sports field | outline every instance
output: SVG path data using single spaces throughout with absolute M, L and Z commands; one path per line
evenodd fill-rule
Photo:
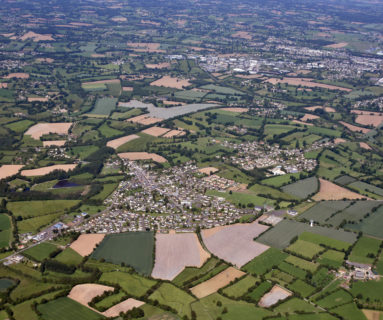
M 147 275 L 151 274 L 153 263 L 153 255 L 154 237 L 153 232 L 127 232 L 129 233 L 113 234 L 107 235 L 93 253 L 91 257 L 94 259 L 104 259 L 109 262 L 116 264 L 120 264 L 123 263 L 132 267 L 138 272 Z

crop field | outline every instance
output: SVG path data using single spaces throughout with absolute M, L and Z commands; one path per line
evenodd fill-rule
M 10 177 L 18 173 L 23 166 L 24 165 L 3 165 L 1 166 L 0 167 L 0 179 L 4 179 L 8 177 Z
M 370 192 L 377 195 L 382 196 L 383 196 L 383 189 L 361 181 L 358 181 L 348 184 L 348 186 L 354 189 L 359 190 L 366 192 Z
M 23 219 L 22 221 L 18 221 L 17 223 L 18 229 L 20 233 L 25 233 L 30 232 L 34 233 L 36 232 L 43 227 L 53 222 L 61 216 L 61 213 L 55 213 L 53 214 L 49 214 L 28 219 Z
M 134 274 L 126 273 L 128 272 L 114 271 L 109 272 L 104 272 L 100 278 L 100 282 L 108 284 L 120 285 L 123 290 L 135 297 L 140 297 L 145 294 L 148 290 L 156 284 L 156 281 Z
M 152 232 L 129 232 L 127 233 L 115 234 L 107 235 L 104 239 L 92 254 L 92 258 L 97 259 L 104 259 L 115 264 L 119 264 L 123 263 L 134 268 L 138 272 L 147 275 L 151 274 L 153 262 L 153 257 L 152 255 L 154 243 L 154 237 Z
M 116 98 L 98 98 L 94 107 L 91 111 L 90 114 L 93 115 L 102 115 L 107 116 L 116 108 L 117 100 Z
M 248 275 L 234 284 L 224 289 L 223 288 L 223 293 L 231 297 L 237 298 L 243 296 L 248 290 L 250 288 L 256 284 L 257 279 L 253 277 Z
M 296 236 L 298 236 L 304 232 L 308 232 L 321 235 L 332 239 L 337 240 L 351 244 L 356 241 L 356 235 L 350 232 L 317 226 L 312 227 L 308 224 L 298 222 L 290 220 L 283 220 L 274 227 L 265 233 L 260 236 L 257 240 L 258 242 L 281 249 L 283 249 L 289 245 L 291 240 Z
M 57 250 L 57 248 L 55 245 L 45 242 L 38 245 L 24 251 L 23 254 L 29 258 L 30 258 L 36 261 L 40 262 L 47 258 L 49 258 L 49 255 L 53 252 Z
M 156 255 L 155 264 L 152 273 L 152 277 L 167 280 L 172 280 L 186 267 L 201 267 L 210 256 L 202 247 L 195 233 L 187 233 L 175 234 L 177 233 L 164 234 L 156 234 Z
M 333 214 L 344 209 L 351 204 L 351 201 L 322 201 L 318 203 L 313 207 L 312 207 L 303 213 L 300 217 L 309 220 L 313 220 L 322 224 L 326 222 Z
M 299 294 L 303 297 L 307 297 L 312 294 L 315 290 L 315 287 L 312 286 L 300 279 L 299 279 L 288 285 L 288 289 L 289 289 Z
M 361 301 L 366 302 L 370 301 L 371 302 L 373 306 L 377 301 L 377 305 L 381 305 L 383 298 L 383 279 L 379 279 L 381 280 L 373 281 L 369 281 L 365 282 L 359 281 L 355 282 L 352 287 L 351 292 L 353 296 L 356 296 L 360 294 L 362 295 Z
M 317 191 L 319 186 L 317 177 L 310 177 L 296 182 L 283 187 L 282 188 L 283 192 L 289 194 L 298 198 L 304 199 L 306 198 Z
M 348 199 L 352 200 L 355 199 L 366 199 L 366 197 L 359 194 L 351 191 L 345 188 L 339 186 L 327 180 L 323 179 L 319 179 L 320 183 L 320 187 L 319 192 L 312 197 L 312 199 L 316 201 L 327 200 L 339 200 Z
M 315 302 L 322 307 L 328 309 L 334 308 L 334 307 L 345 304 L 352 301 L 354 299 L 353 298 L 349 293 L 344 290 L 340 289 L 332 293 L 324 298 Z
M 334 227 L 338 226 L 345 220 L 349 222 L 353 221 L 357 222 L 364 218 L 365 215 L 369 213 L 374 215 L 373 210 L 382 204 L 378 201 L 357 201 L 357 202 L 346 208 L 342 211 L 336 214 L 332 217 L 327 220 L 326 222 L 334 226 Z
M 260 300 L 262 296 L 272 288 L 272 284 L 269 282 L 265 281 L 260 284 L 250 292 L 246 295 L 249 297 L 253 300 L 258 301 Z
M 7 128 L 19 134 L 25 132 L 30 126 L 34 124 L 35 123 L 29 120 L 21 120 L 19 121 L 13 122 L 4 126 L 7 127 Z
M 304 280 L 307 274 L 307 272 L 291 264 L 284 261 L 282 263 L 278 265 L 278 269 L 293 276 L 294 277 L 299 279 Z
M 383 239 L 383 231 L 381 227 L 383 222 L 383 207 L 379 207 L 377 211 L 371 214 L 366 218 L 364 218 L 360 223 L 359 221 L 351 224 L 346 224 L 345 227 L 347 229 L 351 229 L 357 231 L 361 231 L 365 234 L 370 236 L 377 237 L 381 239 Z
M 11 234 L 11 222 L 9 216 L 5 214 L 0 214 L 0 248 L 8 247 L 9 245 Z
M 296 312 L 296 313 L 300 312 L 305 313 L 314 312 L 318 312 L 319 310 L 309 303 L 305 301 L 301 300 L 297 298 L 293 298 L 279 305 L 275 308 L 275 311 L 279 313 L 289 313 L 291 314 Z
M 205 244 L 209 251 L 222 259 L 234 264 L 239 267 L 241 267 L 255 257 L 259 255 L 268 249 L 269 247 L 252 240 L 269 227 L 260 224 L 256 221 L 250 224 L 239 224 L 228 226 L 218 227 L 210 229 L 202 230 L 202 237 Z M 232 239 L 228 244 L 227 239 Z
M 72 123 L 38 123 L 29 128 L 25 133 L 25 135 L 30 135 L 33 139 L 38 140 L 44 135 L 48 134 L 53 133 L 61 135 L 67 135 L 69 130 L 72 125 Z
M 103 319 L 103 316 L 76 302 L 68 298 L 64 297 L 48 302 L 49 303 L 39 305 L 38 309 L 42 314 L 42 318 L 45 320 L 65 320 L 69 319 L 88 320 L 94 320 Z
M 289 255 L 284 261 L 295 266 L 301 269 L 312 272 L 312 273 L 316 271 L 318 267 L 318 264 L 305 260 L 295 256 Z
M 101 243 L 105 236 L 105 234 L 82 234 L 81 236 L 70 245 L 70 248 L 76 252 L 82 257 L 90 255 L 99 243 Z
M 190 319 L 191 315 L 191 309 L 190 305 L 195 299 L 190 295 L 180 289 L 169 283 L 163 283 L 153 294 L 149 296 L 149 299 L 156 300 L 161 304 L 167 305 L 177 310 L 179 315 L 182 316 L 187 315 Z
M 311 260 L 313 257 L 319 253 L 324 250 L 322 247 L 316 244 L 302 240 L 298 239 L 297 241 L 285 249 L 293 253 L 303 256 L 303 257 Z
M 62 212 L 66 209 L 68 209 L 78 204 L 80 202 L 77 200 L 44 200 L 42 201 L 29 201 L 9 202 L 7 205 L 8 210 L 12 211 L 15 216 L 20 216 L 24 218 L 41 216 L 56 213 Z
M 342 305 L 331 310 L 334 313 L 340 316 L 344 319 L 351 320 L 364 320 L 366 319 L 363 313 L 360 309 L 358 309 L 355 303 L 350 303 L 348 304 Z
M 331 238 L 331 237 L 315 233 L 311 233 L 310 230 L 308 232 L 304 232 L 299 235 L 299 239 L 316 244 L 321 245 L 332 248 L 339 251 L 346 250 L 350 247 L 350 245 L 356 241 L 356 237 L 354 237 L 354 235 L 350 233 L 347 234 L 350 238 L 347 239 L 347 241 Z M 345 236 L 344 234 L 345 238 L 346 240 L 346 234 Z
M 60 254 L 55 257 L 55 260 L 59 261 L 63 263 L 71 264 L 72 265 L 76 265 L 80 264 L 83 258 L 81 255 L 80 255 L 74 250 L 69 247 L 65 249 L 64 249 Z
M 207 90 L 212 90 L 216 92 L 216 93 L 228 95 L 242 95 L 245 93 L 241 92 L 241 91 L 226 87 L 214 85 L 206 85 L 200 88 Z
M 334 180 L 335 183 L 342 185 L 347 185 L 353 182 L 355 182 L 358 180 L 354 178 L 346 175 L 342 175 L 344 176 L 341 176 Z
M 53 165 L 34 169 L 22 170 L 20 174 L 26 177 L 30 177 L 41 176 L 48 174 L 56 170 L 59 170 L 67 172 L 76 168 L 77 164 L 61 164 L 57 165 Z
M 113 292 L 114 288 L 112 287 L 98 284 L 90 283 L 84 283 L 82 284 L 78 284 L 73 287 L 68 295 L 68 297 L 77 302 L 87 307 L 90 302 L 91 302 L 93 298 L 101 295 L 105 292 Z
M 228 268 L 207 281 L 201 283 L 194 287 L 190 289 L 195 296 L 200 299 L 218 291 L 219 289 L 228 285 L 228 284 L 236 279 L 241 277 L 245 275 L 245 273 L 232 267 Z
M 197 319 L 216 319 L 220 317 L 225 320 L 248 319 L 263 319 L 264 317 L 272 315 L 272 312 L 255 306 L 253 303 L 249 303 L 244 301 L 234 301 L 216 293 L 192 303 L 192 310 L 196 313 Z M 219 300 L 222 305 L 216 305 Z M 222 312 L 226 309 L 227 309 L 227 312 Z
M 327 250 L 327 251 L 320 255 L 317 261 L 321 264 L 330 267 L 335 268 L 339 268 L 342 264 L 344 260 L 345 254 L 342 252 L 337 251 L 333 250 Z
M 212 257 L 200 268 L 191 267 L 187 267 L 172 281 L 178 286 L 182 286 L 186 283 L 210 273 L 215 267 L 220 265 L 221 263 L 219 260 L 214 257 Z
M 268 250 L 261 254 L 245 265 L 242 269 L 252 274 L 258 275 L 262 275 L 266 273 L 273 268 L 277 266 L 289 256 L 285 253 L 277 249 L 273 248 L 269 248 Z
M 353 248 L 349 257 L 349 261 L 355 262 L 369 264 L 373 263 L 374 259 L 374 258 L 377 254 L 382 241 L 372 238 L 364 237 L 360 237 L 357 242 Z M 369 255 L 373 255 L 370 258 Z
M 273 285 L 275 286 L 267 293 L 262 297 L 258 304 L 263 307 L 269 307 L 275 304 L 279 301 L 281 300 L 285 300 L 287 298 L 292 295 L 292 293 L 281 287 L 277 285 Z

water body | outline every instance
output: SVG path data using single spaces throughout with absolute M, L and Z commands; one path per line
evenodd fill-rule
M 9 288 L 15 285 L 16 283 L 16 281 L 12 279 L 8 278 L 0 278 L 0 292 L 6 291 Z
M 126 103 L 120 103 L 119 106 L 123 107 L 147 109 L 150 116 L 163 119 L 168 119 L 187 114 L 192 113 L 214 107 L 220 106 L 216 104 L 189 104 L 181 106 L 172 107 L 166 108 L 161 108 L 157 107 L 152 104 L 148 103 L 144 103 L 140 101 L 136 100 L 132 100 Z
M 67 180 L 61 180 L 57 182 L 53 187 L 54 189 L 58 188 L 62 188 L 75 187 L 79 186 L 78 184 L 71 182 L 70 182 Z

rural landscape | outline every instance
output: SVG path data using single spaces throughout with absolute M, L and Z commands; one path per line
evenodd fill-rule
M 51 0 L 2 0 L 0 14 L 0 320 L 100 320 L 105 319 L 194 320 L 383 320 L 383 2 L 379 0 L 298 0 L 192 0 L 128 0 Z

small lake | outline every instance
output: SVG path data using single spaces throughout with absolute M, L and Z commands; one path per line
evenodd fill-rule
M 6 291 L 9 288 L 16 284 L 16 281 L 12 279 L 8 278 L 0 278 L 0 292 Z
M 70 182 L 67 180 L 61 180 L 57 182 L 53 187 L 54 189 L 61 188 L 75 187 L 79 186 L 78 184 L 71 182 Z
M 150 116 L 159 118 L 163 119 L 167 119 L 183 115 L 218 106 L 214 104 L 189 104 L 181 106 L 165 108 L 161 108 L 157 107 L 152 104 L 144 103 L 137 100 L 132 100 L 127 103 L 120 103 L 119 105 L 120 107 L 141 108 L 146 108 L 148 111 Z

